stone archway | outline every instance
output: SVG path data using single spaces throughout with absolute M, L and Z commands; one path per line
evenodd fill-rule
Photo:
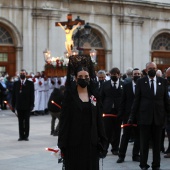
M 169 67 L 170 67 L 170 33 L 164 32 L 156 36 L 152 43 L 151 50 L 152 48 L 151 56 L 151 60 L 155 62 L 157 64 L 158 68 L 162 70 L 163 71 Z
M 20 34 L 18 30 L 13 23 L 12 23 L 4 18 L 1 18 L 0 16 L 0 28 L 1 32 L 0 43 L 0 63 L 1 71 L 5 71 L 9 73 L 8 74 L 12 76 L 15 75 L 16 70 L 22 69 L 21 68 L 22 62 L 21 64 L 22 58 L 22 39 Z
M 97 66 L 98 64 L 97 70 L 101 70 L 99 69 L 105 70 L 107 67 L 107 62 L 106 58 L 108 58 L 106 52 L 107 51 L 110 51 L 110 46 L 107 44 L 110 44 L 108 40 L 107 34 L 98 26 L 90 23 L 90 24 L 92 28 L 90 35 L 86 35 L 84 29 L 81 29 L 79 33 L 79 41 L 77 37 L 75 32 L 74 43 L 75 47 L 80 47 L 78 48 L 83 49 L 83 53 L 85 54 L 89 54 L 89 52 L 91 49 L 95 49 L 97 52 Z M 108 49 L 109 47 L 109 50 Z

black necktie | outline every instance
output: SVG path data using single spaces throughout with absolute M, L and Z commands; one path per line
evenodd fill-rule
M 23 79 L 21 82 L 20 89 L 20 94 L 22 91 L 23 83 Z
M 155 80 L 151 80 L 151 92 L 154 97 L 154 85 L 153 81 Z
M 116 89 L 116 82 L 114 82 L 113 87 L 113 89 Z

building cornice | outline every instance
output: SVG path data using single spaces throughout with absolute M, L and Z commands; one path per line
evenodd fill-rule
M 153 2 L 151 2 L 144 0 L 77 0 L 77 4 L 79 1 L 79 3 L 83 2 L 100 3 L 115 4 L 126 5 L 130 5 L 141 6 L 146 7 L 159 8 L 166 9 L 170 9 L 170 3 Z M 75 0 L 73 1 L 76 2 Z
M 33 18 L 36 19 L 47 19 L 54 20 L 52 19 L 56 20 L 57 18 L 57 20 L 61 18 L 61 15 L 59 11 L 57 10 L 53 11 L 55 10 L 42 9 L 36 10 L 38 9 L 34 9 L 32 13 Z
M 120 17 L 119 22 L 121 23 L 119 24 L 125 25 L 129 25 L 142 26 L 144 22 L 145 21 L 141 20 L 141 18 L 127 17 Z

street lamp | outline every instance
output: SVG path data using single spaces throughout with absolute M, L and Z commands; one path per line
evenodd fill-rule
M 84 27 L 85 34 L 88 35 L 91 33 L 91 25 L 90 27 L 89 23 L 86 23 Z

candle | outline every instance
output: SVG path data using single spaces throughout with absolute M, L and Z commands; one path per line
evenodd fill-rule
M 51 103 L 55 105 L 61 109 L 61 106 L 56 103 L 52 100 Z
M 3 102 L 8 105 L 11 111 L 13 112 L 13 107 L 6 101 Z M 18 117 L 16 113 L 17 112 L 14 112 L 17 117 Z
M 132 126 L 137 127 L 137 124 L 125 124 L 121 125 L 121 128 L 128 127 L 128 126 Z
M 53 152 L 58 153 L 59 149 L 58 150 L 50 148 L 45 148 L 46 151 L 50 151 Z
M 104 114 L 101 116 L 106 117 L 115 117 L 116 119 L 117 115 L 111 114 Z
M 13 110 L 12 106 L 6 101 L 3 102 L 8 105 L 11 110 Z

